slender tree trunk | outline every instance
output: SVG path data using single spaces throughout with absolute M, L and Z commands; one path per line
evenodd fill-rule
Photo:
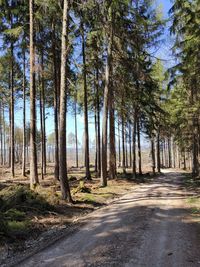
M 40 91 L 40 120 L 41 136 L 41 177 L 43 181 L 44 177 L 44 143 L 43 145 L 44 137 L 44 133 L 43 118 L 43 111 L 42 96 L 42 91 Z
M 111 5 L 110 5 L 108 13 L 109 13 L 108 24 L 111 28 L 111 30 L 107 37 L 108 44 L 107 47 L 107 58 L 105 72 L 105 79 L 104 98 L 103 114 L 102 123 L 102 157 L 101 164 L 102 162 L 101 169 L 101 182 L 102 186 L 107 186 L 107 137 L 107 132 L 108 116 L 108 112 L 110 100 L 109 101 L 110 93 L 110 70 L 112 63 L 112 38 L 113 40 L 112 31 L 112 14 Z
M 42 135 L 42 144 L 43 162 L 43 174 L 46 175 L 46 122 L 45 105 L 45 91 L 44 74 L 44 55 L 42 50 L 41 59 L 41 64 L 42 74 L 41 78 L 42 80 L 41 95 L 42 111 L 41 109 L 42 119 L 42 124 L 43 128 Z
M 192 149 L 193 155 L 193 164 L 192 173 L 193 177 L 197 177 L 199 174 L 199 168 L 198 153 L 198 144 L 197 135 L 196 128 L 193 135 L 193 151 Z
M 85 49 L 85 39 L 84 28 L 83 24 L 81 25 L 82 31 L 82 47 L 83 65 L 83 71 L 84 89 L 84 127 L 85 147 L 85 159 L 86 175 L 86 179 L 90 180 L 91 179 L 90 166 L 89 147 L 89 138 L 88 119 L 88 110 L 87 91 L 87 79 L 86 68 Z
M 141 153 L 141 149 L 140 134 L 140 120 L 138 116 L 137 123 L 137 133 L 138 149 L 138 163 L 139 175 L 142 175 L 142 162 Z
M 168 165 L 170 169 L 172 166 L 172 161 L 171 148 L 171 137 L 169 137 L 168 140 L 168 157 L 169 157 L 168 161 L 169 165 Z
M 184 164 L 184 168 L 182 169 L 186 170 L 187 169 L 186 164 L 186 154 L 184 149 L 183 156 Z
M 99 178 L 101 175 L 101 143 L 100 126 L 100 108 L 99 91 L 99 72 L 97 67 L 96 72 L 96 102 L 97 118 L 97 174 Z
M 115 179 L 117 175 L 116 166 L 116 157 L 115 140 L 115 116 L 114 112 L 113 93 L 112 91 L 113 89 L 111 85 L 110 98 L 110 103 L 109 107 L 110 119 L 109 123 L 110 131 L 109 130 L 110 138 L 110 147 L 109 164 L 109 178 L 111 179 Z
M 131 130 L 131 123 L 129 123 L 129 155 L 130 167 L 132 167 L 132 149 L 131 142 L 132 144 L 131 135 L 132 135 Z
M 95 173 L 97 173 L 97 148 L 98 150 L 97 145 L 98 147 L 97 140 L 97 119 L 96 104 L 95 106 L 94 118 L 95 132 Z
M 119 163 L 119 167 L 121 167 L 121 142 L 120 139 L 121 141 L 120 135 L 121 137 L 120 132 L 120 126 L 119 117 L 118 120 L 118 149 Z
M 125 152 L 125 134 L 124 119 L 122 114 L 122 165 L 124 175 L 126 172 L 126 159 L 125 155 L 126 157 Z
M 74 108 L 75 114 L 74 112 L 75 118 L 75 138 L 76 154 L 76 165 L 77 169 L 79 167 L 78 154 L 78 141 L 77 126 L 77 90 L 75 93 L 75 101 L 74 106 L 75 104 Z
M 164 141 L 164 156 L 165 166 L 167 169 L 168 165 L 168 161 L 167 150 L 167 146 L 165 138 Z
M 56 45 L 55 26 L 55 22 L 53 19 L 52 26 L 52 46 L 53 64 L 53 68 L 54 86 L 54 126 L 55 144 L 55 152 L 54 159 L 55 157 L 54 170 L 54 176 L 55 180 L 59 180 L 59 144 L 58 125 L 58 98 L 59 82 L 57 78 L 58 73 L 57 71 L 58 63 L 57 65 L 56 49 Z
M 9 137 L 8 152 L 8 165 L 10 169 L 11 166 L 11 104 L 10 102 L 12 101 L 9 101 Z M 11 92 L 11 71 L 9 71 L 9 92 Z
M 160 131 L 158 128 L 157 137 L 157 172 L 160 173 L 161 171 L 161 165 L 160 160 L 161 162 L 160 155 Z
M 173 156 L 174 154 L 173 159 L 173 167 L 176 168 L 176 145 L 174 141 L 173 142 Z
M 66 88 L 66 78 L 67 74 L 66 71 L 67 65 L 67 61 L 68 29 L 68 15 L 69 9 L 68 4 L 68 0 L 64 0 L 63 14 L 62 31 L 62 38 L 61 59 L 61 74 L 60 95 L 60 106 L 59 127 L 60 127 L 59 142 L 60 147 L 59 148 L 59 159 L 60 173 L 59 171 L 60 178 L 60 182 L 62 198 L 66 199 L 70 202 L 72 202 L 68 180 L 67 171 L 67 164 L 66 159 L 67 161 L 66 150 L 66 95 L 67 97 Z
M 179 166 L 179 170 L 181 167 L 181 161 L 180 152 L 180 148 L 178 146 L 178 158 Z
M 155 165 L 156 167 L 155 158 L 155 145 L 154 140 L 155 139 L 151 138 L 151 147 L 152 161 L 152 169 L 154 176 L 155 174 Z
M 127 132 L 127 128 L 125 125 L 125 167 L 128 168 L 128 139 Z
M 136 135 L 137 121 L 137 117 L 136 110 L 135 110 L 133 126 L 133 134 L 132 138 L 133 142 L 132 148 L 133 152 L 132 151 L 133 159 L 132 169 L 132 173 L 134 180 L 136 177 Z
M 25 53 L 25 49 L 23 52 L 23 144 L 22 161 L 22 176 L 26 176 L 26 68 Z
M 34 33 L 34 0 L 29 0 L 30 23 L 30 185 L 33 189 L 35 185 L 39 183 L 38 177 L 37 162 L 37 158 L 36 139 L 36 102 L 35 104 L 36 98 L 35 77 L 35 54 Z
M 6 155 L 7 157 L 6 148 L 6 132 L 5 117 L 5 109 L 4 111 L 5 108 L 3 103 L 3 133 L 4 139 L 3 137 L 4 142 L 3 146 L 4 150 L 3 148 L 4 153 L 3 160 L 3 165 L 6 165 L 7 161 Z
M 13 57 L 14 57 L 13 52 L 13 44 L 11 44 L 11 100 L 10 104 L 11 120 L 11 173 L 13 178 L 15 175 L 15 139 L 14 122 L 14 74 Z
M 0 100 L 0 136 L 1 150 L 0 157 L 1 155 L 1 167 L 3 164 L 3 134 L 2 129 L 3 131 L 2 127 L 3 123 L 2 114 L 2 104 Z

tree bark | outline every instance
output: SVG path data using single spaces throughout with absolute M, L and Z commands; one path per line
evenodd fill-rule
M 97 67 L 96 70 L 96 103 L 97 119 L 97 174 L 99 178 L 101 175 L 101 142 L 100 125 L 100 108 L 99 91 L 99 72 Z
M 54 154 L 55 159 L 54 168 L 54 176 L 55 180 L 59 180 L 59 143 L 58 124 L 58 95 L 59 85 L 57 77 L 58 73 L 57 72 L 58 63 L 57 65 L 56 46 L 55 25 L 55 21 L 53 18 L 52 27 L 52 46 L 53 64 L 53 68 L 54 86 L 54 126 L 55 144 L 55 150 Z
M 110 96 L 109 111 L 110 119 L 109 123 L 110 131 L 109 130 L 110 138 L 110 144 L 109 167 L 109 178 L 111 179 L 115 179 L 117 175 L 116 166 L 116 157 L 115 140 L 115 122 L 114 107 L 113 98 L 114 98 L 112 89 L 113 90 L 112 86 L 111 84 Z
M 33 190 L 34 186 L 39 183 L 38 177 L 37 162 L 37 157 L 36 138 L 36 102 L 35 104 L 36 98 L 35 77 L 35 54 L 34 33 L 34 0 L 29 0 L 30 24 L 30 186 Z
M 4 153 L 3 160 L 3 165 L 6 165 L 7 161 L 6 145 L 6 132 L 5 117 L 5 107 L 3 103 L 3 137 L 4 135 L 3 141 L 4 139 L 3 143 L 4 151 L 3 149 Z
M 42 148 L 43 158 L 43 174 L 46 175 L 46 122 L 45 105 L 45 91 L 44 74 L 44 54 L 42 50 L 41 59 L 41 65 L 42 75 L 41 77 L 42 81 L 41 94 L 42 112 L 42 124 L 43 128 L 42 135 L 42 144 L 43 150 Z
M 133 157 L 132 170 L 133 179 L 137 178 L 136 177 L 136 135 L 137 121 L 137 117 L 136 110 L 135 110 L 134 114 L 133 129 L 132 143 L 133 142 L 132 148 L 133 152 L 132 153 Z
M 11 174 L 13 178 L 15 175 L 15 139 L 14 122 L 14 65 L 13 67 L 14 61 L 13 49 L 13 45 L 11 42 L 11 100 L 10 104 L 11 122 Z
M 131 147 L 132 140 L 131 135 L 132 137 L 131 128 L 131 123 L 129 123 L 129 155 L 130 167 L 132 167 L 132 145 Z
M 76 154 L 76 166 L 78 169 L 79 164 L 78 159 L 78 138 L 77 134 L 78 136 L 77 131 L 77 89 L 74 90 L 76 90 L 75 95 L 74 109 L 75 113 L 74 112 L 75 120 L 75 138 Z
M 97 115 L 96 112 L 97 114 L 96 109 L 96 103 L 95 105 L 94 119 L 95 131 L 95 173 L 97 173 Z
M 155 165 L 156 167 L 155 160 L 155 147 L 154 138 L 151 138 L 151 148 L 152 162 L 152 171 L 155 176 Z
M 26 176 L 26 64 L 25 53 L 25 49 L 23 52 L 23 144 L 22 161 L 22 176 Z
M 160 173 L 161 171 L 161 164 L 160 161 L 161 163 L 160 154 L 160 131 L 158 128 L 157 137 L 157 172 Z
M 68 0 L 64 0 L 63 15 L 62 28 L 62 32 L 61 65 L 61 74 L 60 95 L 60 109 L 59 124 L 60 128 L 59 143 L 60 147 L 59 148 L 59 159 L 60 173 L 59 173 L 62 198 L 66 199 L 70 202 L 72 202 L 68 180 L 67 171 L 67 164 L 66 159 L 67 161 L 66 150 L 66 96 L 67 98 L 66 89 L 66 80 L 67 72 L 66 74 L 67 62 L 67 48 L 68 42 L 67 44 L 68 38 L 68 15 L 69 9 L 68 4 Z
M 127 129 L 127 125 L 125 125 L 125 167 L 128 168 L 128 138 Z
M 85 159 L 86 175 L 86 179 L 91 180 L 90 166 L 89 149 L 89 138 L 88 119 L 88 110 L 87 91 L 87 79 L 86 68 L 85 49 L 85 40 L 84 27 L 82 23 L 81 27 L 82 33 L 82 47 L 83 65 L 83 71 L 84 89 L 84 133 L 85 141 Z
M 125 155 L 126 157 L 125 152 L 125 134 L 124 119 L 122 114 L 122 165 L 124 175 L 126 172 L 126 159 Z
M 137 118 L 138 116 L 137 123 L 137 133 L 138 149 L 138 163 L 139 175 L 142 175 L 142 162 L 141 153 L 141 149 L 140 134 L 140 120 L 138 115 Z
M 120 138 L 121 140 L 120 135 L 121 137 L 120 132 L 120 126 L 119 117 L 118 119 L 118 153 L 119 167 L 121 167 L 121 143 Z
M 171 168 L 172 166 L 172 161 L 171 148 L 171 137 L 169 137 L 168 140 L 168 167 Z
M 186 170 L 187 169 L 186 164 L 186 154 L 184 149 L 183 154 L 183 159 L 184 165 L 183 169 Z
M 43 145 L 44 139 L 44 133 L 43 118 L 43 110 L 42 95 L 42 91 L 40 91 L 40 121 L 41 137 L 41 177 L 43 181 L 44 177 L 44 143 Z
M 107 186 L 107 137 L 107 133 L 108 115 L 109 103 L 110 103 L 109 99 L 110 95 L 110 70 L 112 63 L 112 38 L 113 40 L 112 31 L 112 13 L 111 4 L 108 11 L 108 20 L 107 22 L 111 29 L 110 33 L 107 33 L 107 58 L 105 72 L 105 78 L 104 99 L 103 111 L 102 126 L 102 157 L 101 164 L 102 162 L 101 169 L 101 185 L 103 186 Z
M 3 165 L 3 134 L 2 129 L 3 131 L 2 127 L 3 123 L 2 114 L 2 103 L 0 100 L 0 141 L 1 147 L 0 154 L 1 160 L 0 158 L 1 166 Z

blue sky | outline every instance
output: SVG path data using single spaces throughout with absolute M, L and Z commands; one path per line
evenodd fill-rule
M 157 51 L 156 56 L 165 60 L 165 66 L 169 66 L 173 63 L 173 59 L 171 56 L 170 48 L 171 46 L 171 41 L 168 30 L 167 28 L 163 37 L 164 41 L 160 44 L 159 50 Z M 52 108 L 47 110 L 48 115 L 47 116 L 46 123 L 47 135 L 53 132 L 54 130 L 53 116 L 53 112 Z M 164 18 L 168 18 L 168 12 L 172 4 L 170 0 L 156 0 L 156 5 L 160 5 L 162 6 L 163 14 Z M 77 120 L 78 118 L 78 137 L 80 142 L 82 142 L 82 138 L 84 129 L 84 124 L 83 115 L 78 115 Z M 20 127 L 22 124 L 22 110 L 20 101 L 16 107 L 16 111 L 15 116 L 16 125 Z M 94 118 L 90 113 L 89 115 L 89 128 L 90 140 L 93 141 L 95 137 L 94 124 Z M 67 117 L 67 129 L 68 133 L 73 132 L 74 134 L 74 117 L 69 113 Z M 29 118 L 29 110 L 27 110 L 27 118 Z M 38 121 L 38 128 L 40 128 L 39 123 Z M 38 120 L 39 118 L 39 113 L 38 115 Z
M 171 1 L 169 0 L 157 0 L 157 3 L 162 5 L 163 7 L 163 12 L 165 17 L 168 17 L 168 12 L 170 8 L 172 5 Z

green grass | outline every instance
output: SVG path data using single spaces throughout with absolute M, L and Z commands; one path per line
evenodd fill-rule
M 200 215 L 200 208 L 193 207 L 192 209 L 191 209 L 193 214 L 197 214 Z
M 98 198 L 94 198 L 96 197 L 92 194 L 86 193 L 83 193 L 85 194 L 81 196 L 80 199 L 81 201 L 88 202 L 94 202 L 94 203 L 98 202 L 97 199 Z
M 196 216 L 200 216 L 200 197 L 192 197 L 188 199 L 188 203 L 190 204 L 191 208 L 191 213 Z
M 14 186 L 10 186 L 3 188 L 0 192 L 0 237 L 3 238 L 8 237 L 13 239 L 19 236 L 22 237 L 28 233 L 32 226 L 30 220 L 30 214 L 45 214 L 48 210 L 53 210 L 53 206 L 48 203 L 44 197 L 37 192 L 30 190 L 28 186 L 16 185 Z
M 185 173 L 183 180 L 184 185 L 187 187 L 194 188 L 194 189 L 196 188 L 200 188 L 200 179 L 198 178 L 194 178 L 189 174 L 190 175 L 186 174 Z

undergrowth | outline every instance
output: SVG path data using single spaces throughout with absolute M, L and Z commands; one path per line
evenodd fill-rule
M 32 225 L 30 220 L 27 215 L 32 213 L 43 214 L 47 211 L 53 210 L 53 205 L 49 204 L 45 199 L 45 198 L 36 192 L 32 191 L 27 186 L 17 185 L 10 186 L 3 188 L 0 192 L 0 234 L 1 240 L 6 237 L 12 238 L 22 238 L 27 235 Z

